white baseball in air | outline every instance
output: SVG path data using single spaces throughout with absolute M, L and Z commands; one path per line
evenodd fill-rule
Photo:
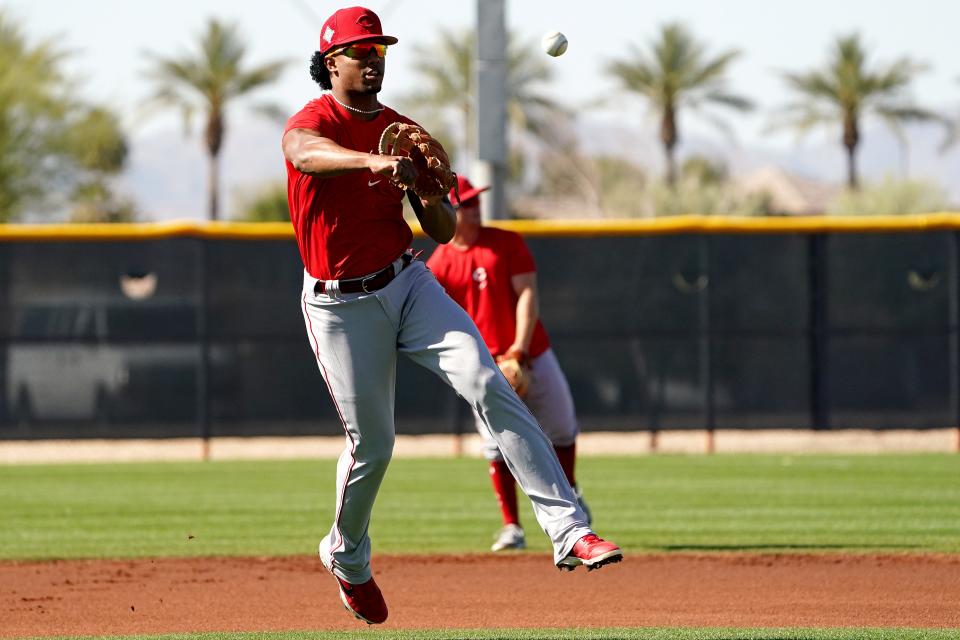
M 555 57 L 562 55 L 567 49 L 568 45 L 568 41 L 564 34 L 558 31 L 552 31 L 545 34 L 541 40 L 541 48 L 549 55 Z

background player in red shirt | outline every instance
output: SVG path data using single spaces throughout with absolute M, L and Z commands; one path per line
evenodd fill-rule
M 482 226 L 479 194 L 487 188 L 476 188 L 460 175 L 458 187 L 461 199 L 457 207 L 457 222 L 455 235 L 449 244 L 439 246 L 426 264 L 454 300 L 464 308 L 477 325 L 493 357 L 516 356 L 527 368 L 529 385 L 523 399 L 552 443 L 565 475 L 589 521 L 590 514 L 575 479 L 575 453 L 578 428 L 573 401 L 567 381 L 551 348 L 548 336 L 539 318 L 538 291 L 534 260 L 522 236 L 514 232 Z M 496 534 L 492 551 L 525 548 L 525 535 L 520 524 L 515 480 L 494 440 L 475 412 L 477 428 L 484 440 L 484 454 L 490 462 L 489 471 L 503 519 L 503 526 Z M 451 190 L 450 199 L 456 203 L 456 194 Z
M 479 411 L 515 477 L 532 501 L 537 518 L 553 545 L 555 563 L 559 568 L 596 567 L 621 560 L 620 548 L 595 536 L 543 432 L 497 368 L 472 320 L 445 292 L 427 268 L 408 250 L 413 235 L 402 214 L 403 191 L 396 183 L 413 184 L 417 172 L 409 158 L 376 154 L 381 132 L 394 121 L 413 122 L 379 103 L 387 47 L 398 40 L 383 34 L 379 18 L 367 8 L 353 7 L 336 11 L 321 27 L 320 46 L 311 63 L 311 76 L 326 92 L 288 120 L 282 143 L 288 179 L 288 204 L 305 271 L 301 305 L 310 346 L 342 422 L 347 444 L 338 462 L 334 524 L 319 545 L 320 559 L 337 580 L 341 601 L 355 616 L 371 624 L 387 619 L 387 607 L 370 569 L 371 544 L 368 531 L 372 507 L 392 454 L 395 436 L 393 415 L 397 356 L 401 354 L 438 375 Z M 442 244 L 452 239 L 456 217 L 447 197 L 424 199 L 418 217 L 426 233 Z

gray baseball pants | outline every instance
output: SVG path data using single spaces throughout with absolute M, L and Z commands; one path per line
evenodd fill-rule
M 552 542 L 555 563 L 567 556 L 577 540 L 591 532 L 547 436 L 498 370 L 471 318 L 446 293 L 422 262 L 414 261 L 382 289 L 369 294 L 341 294 L 328 282 L 327 293 L 314 294 L 315 279 L 305 273 L 301 304 L 309 341 L 342 423 L 348 440 L 337 466 L 336 507 L 333 527 L 320 544 L 321 561 L 338 576 L 355 585 L 371 579 L 368 527 L 373 504 L 392 454 L 395 436 L 394 415 L 396 363 L 398 353 L 437 374 L 474 408 L 487 428 L 524 493 L 531 499 L 537 520 Z
M 541 426 L 545 434 L 554 446 L 565 447 L 575 443 L 579 430 L 572 395 L 566 378 L 552 349 L 549 348 L 531 361 L 528 374 L 530 378 L 527 394 L 523 400 Z M 475 425 L 483 440 L 483 450 L 485 458 L 489 460 L 501 460 L 502 456 L 496 441 L 489 432 L 479 414 L 474 410 Z

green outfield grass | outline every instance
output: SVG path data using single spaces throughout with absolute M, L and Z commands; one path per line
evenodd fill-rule
M 580 482 L 593 509 L 596 529 L 630 551 L 935 551 L 960 552 L 960 455 L 780 455 L 655 456 L 582 458 L 579 465 Z M 0 557 L 10 559 L 161 556 L 311 554 L 333 518 L 334 461 L 246 462 L 0 466 Z M 485 552 L 500 521 L 482 459 L 396 459 L 391 466 L 375 510 L 371 532 L 376 553 Z M 523 516 L 531 549 L 547 552 L 548 546 L 525 501 Z
M 352 640 L 657 640 L 947 640 L 960 638 L 960 630 L 880 629 L 627 629 L 620 628 L 595 629 L 527 629 L 404 631 L 320 632 L 184 634 L 149 636 L 116 636 L 116 640 Z

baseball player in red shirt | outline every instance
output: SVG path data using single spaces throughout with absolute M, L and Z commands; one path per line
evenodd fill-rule
M 378 16 L 364 7 L 350 7 L 335 12 L 321 27 L 320 47 L 311 61 L 311 76 L 326 92 L 290 118 L 281 141 L 287 169 L 289 209 L 305 271 L 301 305 L 310 346 L 344 428 L 347 444 L 338 462 L 334 523 L 318 547 L 321 560 L 338 582 L 341 601 L 357 618 L 372 624 L 387 619 L 387 606 L 371 572 L 368 529 L 373 504 L 392 454 L 395 437 L 393 413 L 397 356 L 401 355 L 434 372 L 477 409 L 522 489 L 531 498 L 537 518 L 553 545 L 555 563 L 559 568 L 596 567 L 621 560 L 621 549 L 593 534 L 550 444 L 532 415 L 503 377 L 470 317 L 446 294 L 433 275 L 409 250 L 413 234 L 401 215 L 404 192 L 396 183 L 413 184 L 418 173 L 409 158 L 375 154 L 381 133 L 391 122 L 412 122 L 379 102 L 387 48 L 398 40 L 383 33 Z M 425 232 L 437 242 L 446 243 L 455 235 L 455 212 L 446 196 L 422 200 L 418 217 Z
M 534 260 L 522 236 L 510 231 L 482 226 L 479 194 L 487 188 L 476 188 L 465 178 L 459 175 L 456 233 L 449 244 L 439 246 L 426 264 L 454 300 L 464 308 L 477 325 L 492 356 L 517 357 L 528 371 L 529 384 L 523 398 L 552 444 L 565 474 L 589 523 L 590 513 L 576 483 L 574 471 L 576 438 L 579 431 L 569 386 L 550 345 L 549 338 L 539 318 L 538 292 Z M 484 440 L 484 452 L 490 463 L 489 472 L 502 515 L 503 527 L 496 533 L 492 551 L 525 548 L 525 534 L 520 524 L 515 481 L 494 439 L 475 412 L 477 428 Z M 450 199 L 456 203 L 456 193 L 451 191 Z

